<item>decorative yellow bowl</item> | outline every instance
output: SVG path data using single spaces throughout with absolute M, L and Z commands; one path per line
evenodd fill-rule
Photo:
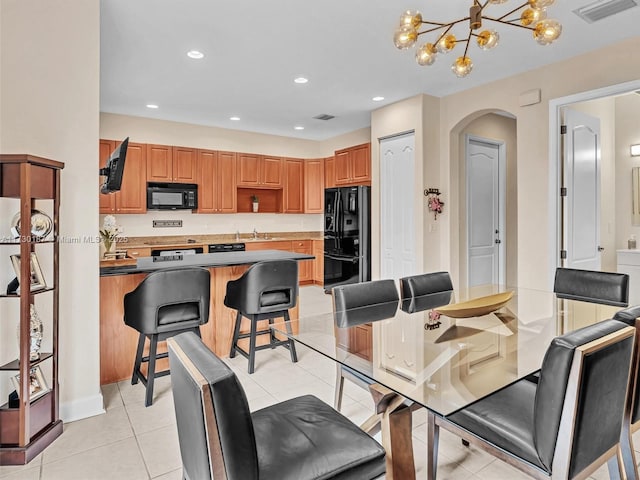
M 497 310 L 504 306 L 513 296 L 514 292 L 510 291 L 477 298 L 468 301 L 446 305 L 435 309 L 440 314 L 453 318 L 466 318 L 480 316 L 488 314 Z

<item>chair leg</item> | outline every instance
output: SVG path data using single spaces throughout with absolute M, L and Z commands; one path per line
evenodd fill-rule
M 236 317 L 233 336 L 232 341 L 229 357 L 234 358 L 236 354 L 236 350 L 238 339 L 240 332 L 241 323 L 242 317 L 238 310 Z
M 439 427 L 436 423 L 435 415 L 429 411 L 427 411 L 427 480 L 435 480 L 437 473 L 437 462 L 439 438 Z
M 153 400 L 153 393 L 155 374 L 155 369 L 158 335 L 153 334 L 150 339 L 149 358 L 147 376 L 147 380 L 145 402 L 145 406 L 147 407 L 151 405 Z
M 338 362 L 336 365 L 336 381 L 334 403 L 334 407 L 337 411 L 341 411 L 341 406 L 343 393 L 344 381 L 344 377 L 342 374 L 342 370 L 341 366 Z
M 251 323 L 250 336 L 249 354 L 249 358 L 248 373 L 250 374 L 254 373 L 255 365 L 256 340 L 257 322 L 256 318 L 253 315 L 250 319 Z
M 272 349 L 275 349 L 277 345 L 273 344 L 279 339 L 276 338 L 274 330 L 270 328 L 270 339 L 270 344 Z M 268 320 L 269 324 L 270 327 L 274 324 L 274 320 L 273 318 L 269 318 Z
M 139 335 L 137 351 L 136 352 L 136 357 L 134 363 L 133 371 L 131 380 L 131 384 L 134 385 L 138 383 L 139 379 L 139 373 L 142 360 L 143 353 L 145 341 L 146 338 L 144 334 L 140 333 Z
M 292 362 L 294 363 L 298 362 L 296 349 L 294 340 L 289 339 L 289 348 Z M 284 315 L 285 322 L 287 333 L 291 335 L 292 333 L 292 329 L 290 323 L 290 318 L 289 314 L 287 310 L 285 310 Z
M 617 458 L 618 462 L 624 471 L 624 478 L 631 480 L 638 480 L 638 472 L 634 449 L 631 438 L 631 433 L 628 428 L 623 428 L 623 432 L 621 435 L 621 440 L 616 457 L 609 462 L 610 479 L 619 478 L 612 475 L 612 461 Z

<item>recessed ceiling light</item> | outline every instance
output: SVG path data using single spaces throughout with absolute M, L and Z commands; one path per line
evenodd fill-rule
M 301 77 L 296 77 L 294 80 L 295 83 L 300 84 L 305 84 L 309 81 L 307 78 L 300 76 Z
M 201 52 L 196 50 L 191 50 L 187 52 L 187 56 L 193 59 L 202 59 L 204 56 L 205 55 Z
M 294 126 L 294 129 L 297 130 L 304 130 L 304 127 L 302 126 Z
M 230 120 L 235 121 L 240 121 L 240 117 L 236 116 L 233 116 L 229 118 Z
M 147 104 L 146 107 L 150 109 L 158 109 L 159 107 L 158 105 L 154 104 Z
M 372 98 L 373 101 L 378 102 L 384 100 L 384 97 L 382 96 L 376 96 Z

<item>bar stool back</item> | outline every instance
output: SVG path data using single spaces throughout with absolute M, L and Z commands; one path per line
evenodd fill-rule
M 192 267 L 187 268 L 165 269 L 151 273 L 131 292 L 124 296 L 124 323 L 139 332 L 138 344 L 131 383 L 136 385 L 140 379 L 146 387 L 145 407 L 152 405 L 154 379 L 169 374 L 169 370 L 155 372 L 156 359 L 168 357 L 167 353 L 157 353 L 157 343 L 177 334 L 190 331 L 200 335 L 200 326 L 208 322 L 210 298 L 210 272 L 204 268 Z M 146 338 L 150 338 L 149 356 L 143 356 Z M 148 363 L 147 377 L 140 371 L 141 364 Z
M 288 310 L 296 306 L 298 294 L 298 266 L 295 260 L 262 261 L 253 265 L 239 278 L 227 283 L 224 305 L 237 311 L 232 343 L 229 356 L 233 359 L 237 351 L 248 359 L 248 373 L 252 374 L 255 369 L 255 351 L 282 346 L 289 348 L 292 362 L 297 362 L 297 356 L 293 340 L 279 340 L 269 328 L 257 331 L 257 321 L 268 320 L 271 326 L 274 319 L 282 317 L 286 322 L 290 320 Z M 240 333 L 242 316 L 250 320 L 250 333 Z M 267 345 L 256 346 L 256 339 L 258 335 L 270 335 L 270 341 Z M 238 346 L 238 340 L 249 337 L 249 352 Z M 291 327 L 287 323 L 287 330 L 291 333 Z

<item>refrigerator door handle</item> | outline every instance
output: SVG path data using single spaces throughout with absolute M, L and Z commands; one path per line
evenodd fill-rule
M 355 264 L 359 261 L 360 257 L 343 256 L 333 255 L 325 253 L 324 255 L 325 257 L 333 260 Z

